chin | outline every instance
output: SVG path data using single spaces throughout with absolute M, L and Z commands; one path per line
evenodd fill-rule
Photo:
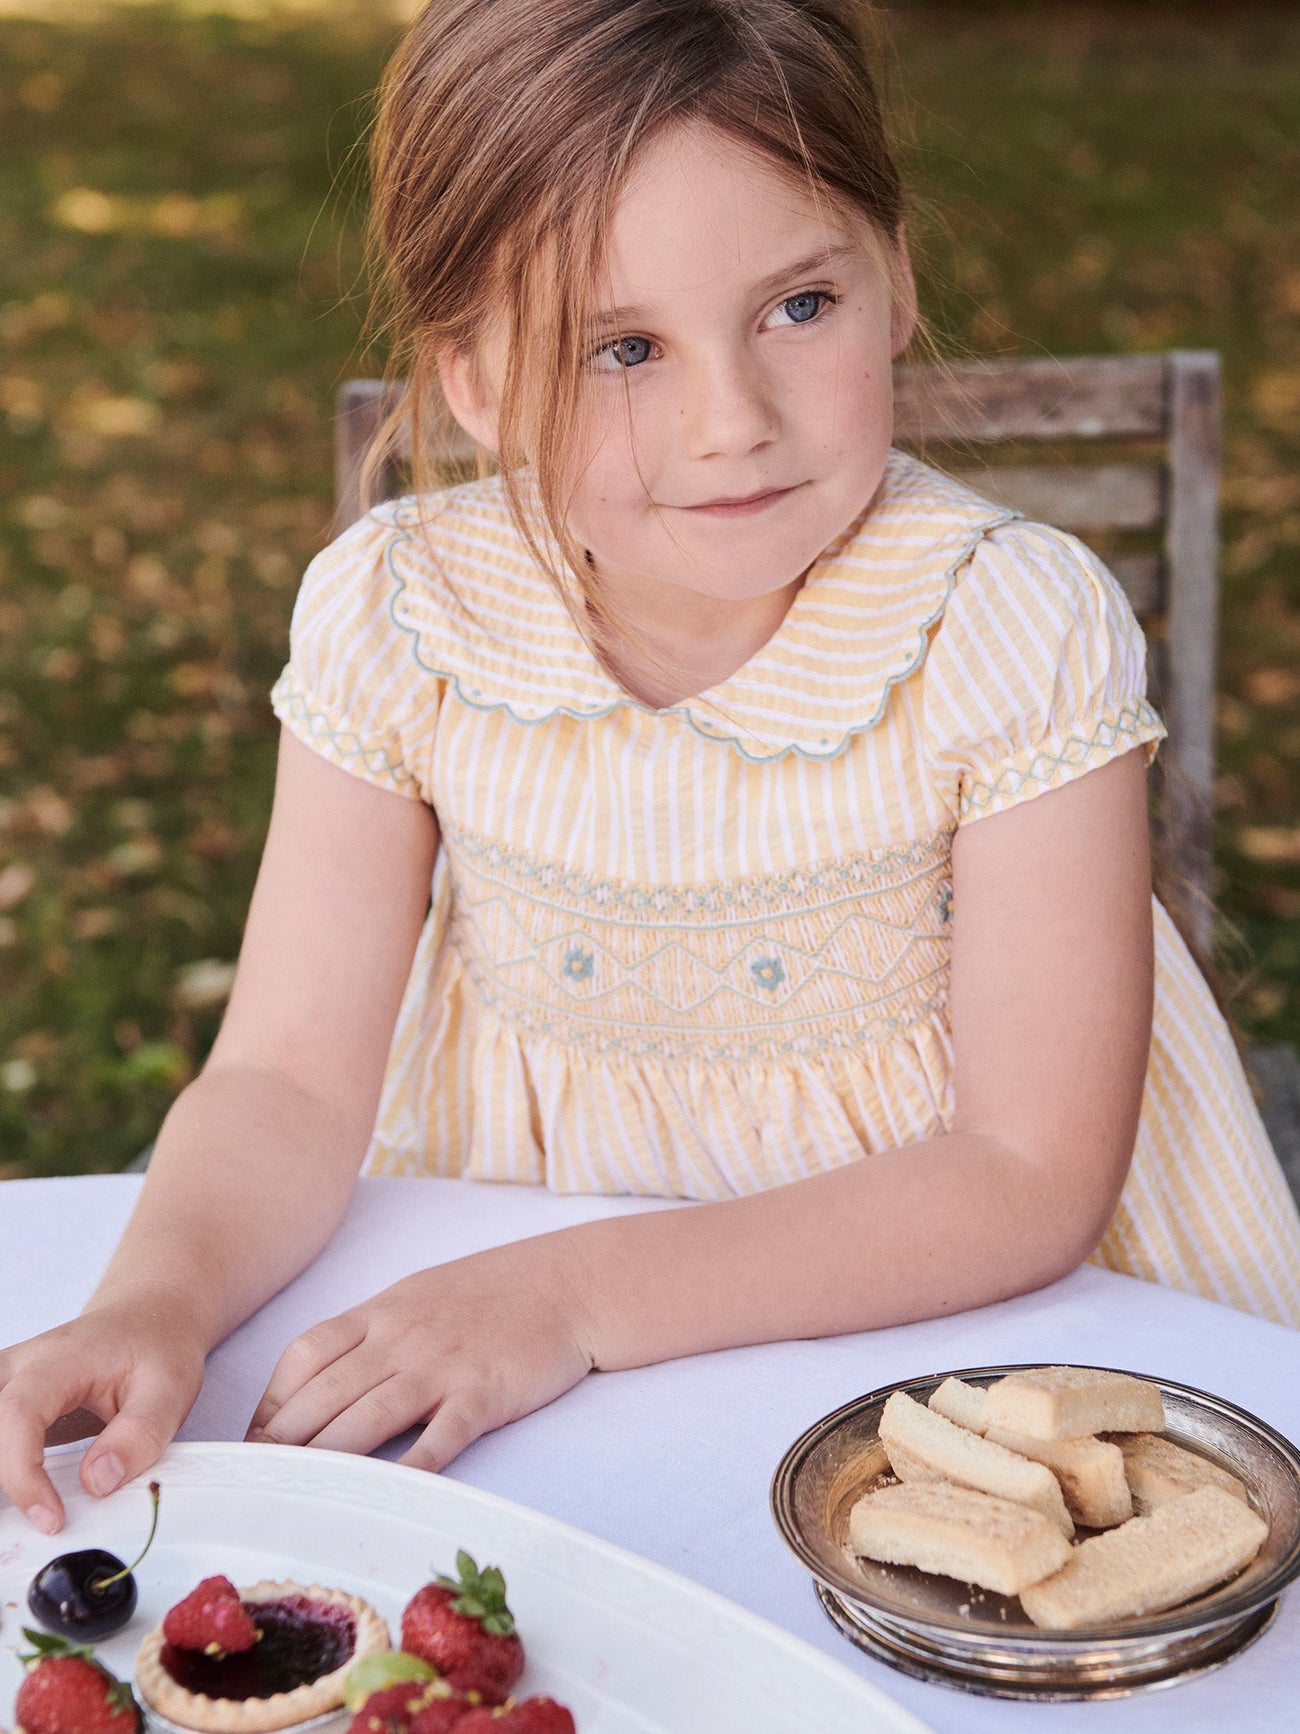
M 800 564 L 784 565 L 775 572 L 765 562 L 765 570 L 757 573 L 744 566 L 738 572 L 734 565 L 711 580 L 706 576 L 695 577 L 686 582 L 678 581 L 679 588 L 719 601 L 752 602 L 787 590 L 796 583 L 812 562 L 807 560 Z

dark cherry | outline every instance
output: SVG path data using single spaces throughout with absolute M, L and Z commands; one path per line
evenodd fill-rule
M 34 1578 L 28 1592 L 28 1605 L 33 1615 L 46 1630 L 62 1636 L 94 1642 L 111 1635 L 126 1625 L 137 1606 L 137 1585 L 122 1561 L 104 1549 L 87 1549 L 57 1557 L 42 1568 Z
M 65 1637 L 93 1643 L 122 1629 L 130 1621 L 137 1604 L 137 1586 L 132 1573 L 150 1546 L 157 1526 L 159 1483 L 149 1483 L 154 1515 L 145 1548 L 129 1568 L 107 1550 L 92 1548 L 60 1555 L 41 1568 L 30 1585 L 27 1599 L 32 1615 L 46 1630 Z
M 260 1638 L 251 1650 L 216 1656 L 163 1644 L 160 1663 L 178 1685 L 191 1692 L 218 1699 L 267 1698 L 314 1681 L 344 1665 L 356 1647 L 356 1625 L 351 1613 L 339 1605 L 314 1601 L 302 1594 L 245 1604 L 254 1615 Z

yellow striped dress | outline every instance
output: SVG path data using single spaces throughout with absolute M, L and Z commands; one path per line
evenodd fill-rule
M 773 638 L 711 692 L 657 712 L 630 699 L 598 662 L 511 521 L 495 478 L 375 509 L 311 563 L 293 615 L 290 660 L 272 696 L 283 725 L 339 767 L 436 810 L 442 834 L 429 914 L 398 1020 L 368 1159 L 369 1172 L 544 1183 L 557 1190 L 716 1199 L 774 1186 L 943 1131 L 955 1113 L 948 994 L 952 907 L 949 847 L 956 828 L 1055 787 L 1141 744 L 1151 754 L 1164 729 L 1146 699 L 1143 636 L 1117 583 L 1078 540 L 1000 508 L 897 451 L 870 506 L 816 562 Z M 1164 910 L 1156 904 L 1156 1008 L 1150 1062 L 1131 1176 L 1096 1259 L 1112 1267 L 1300 1326 L 1300 1223 L 1218 1010 Z

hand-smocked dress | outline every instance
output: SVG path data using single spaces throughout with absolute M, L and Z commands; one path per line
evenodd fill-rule
M 339 767 L 435 809 L 442 834 L 429 911 L 394 1034 L 367 1170 L 546 1184 L 555 1189 L 716 1200 L 773 1186 L 943 1132 L 955 1115 L 948 995 L 953 906 L 949 851 L 956 828 L 1052 789 L 1140 745 L 1149 755 L 1165 731 L 1145 697 L 1144 640 L 1121 589 L 1079 540 L 995 506 L 912 457 L 894 452 L 871 504 L 813 565 L 776 634 L 742 668 L 707 693 L 659 711 L 633 700 L 601 666 L 512 522 L 497 478 L 375 508 L 309 566 L 293 616 L 290 659 L 272 698 L 284 726 Z M 1096 1258 L 1106 1265 L 1300 1326 L 1300 1223 L 1217 1006 L 1166 913 L 1157 901 L 1154 1032 L 1132 1171 Z

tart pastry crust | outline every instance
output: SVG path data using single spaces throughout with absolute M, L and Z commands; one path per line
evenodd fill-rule
M 198 1734 L 275 1734 L 339 1708 L 344 1704 L 344 1679 L 350 1667 L 363 1656 L 392 1647 L 386 1622 L 370 1604 L 339 1589 L 291 1582 L 263 1581 L 238 1591 L 244 1603 L 299 1597 L 344 1608 L 354 1619 L 356 1636 L 352 1652 L 335 1670 L 291 1690 L 266 1697 L 215 1698 L 183 1688 L 161 1664 L 165 1640 L 161 1623 L 144 1638 L 136 1657 L 135 1688 L 147 1707 L 168 1720 Z

